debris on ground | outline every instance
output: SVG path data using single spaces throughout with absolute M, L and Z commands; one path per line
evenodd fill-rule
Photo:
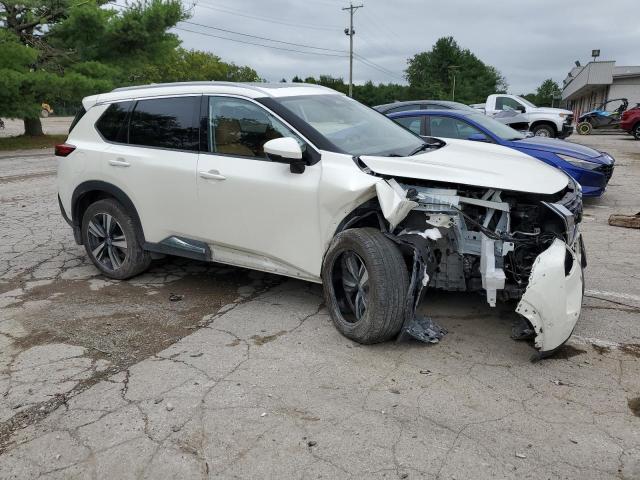
M 609 225 L 630 228 L 640 229 L 640 212 L 636 213 L 638 214 L 633 215 L 617 214 L 611 214 L 608 220 Z
M 184 295 L 177 294 L 173 293 L 170 293 L 169 297 L 169 301 L 174 302 L 182 301 L 184 297 Z
M 523 459 L 527 458 L 525 454 L 516 452 L 515 455 L 515 457 L 522 459 Z
M 308 447 L 313 447 L 317 445 L 317 442 L 312 440 L 311 440 L 307 442 Z
M 166 410 L 168 411 L 172 411 L 174 408 L 173 404 L 169 402 L 169 403 L 166 404 Z
M 640 397 L 634 397 L 636 398 L 629 399 L 628 402 L 628 406 L 632 412 L 635 416 L 640 417 Z

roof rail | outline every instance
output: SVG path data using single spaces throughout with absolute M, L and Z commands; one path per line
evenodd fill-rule
M 315 84 L 295 83 L 288 84 L 278 83 L 241 82 L 211 81 L 188 81 L 186 82 L 154 83 L 151 84 L 121 87 L 113 89 L 112 92 L 117 92 L 135 90 L 170 87 L 175 86 L 230 86 L 249 89 L 256 91 L 264 92 L 265 88 L 308 87 L 321 87 Z
M 255 90 L 260 90 L 255 86 L 258 84 L 252 83 L 229 82 L 219 81 L 189 81 L 185 82 L 154 83 L 151 84 L 122 87 L 113 89 L 112 92 L 146 89 L 157 88 L 161 88 L 175 86 L 213 86 L 217 85 L 224 86 L 231 86 L 248 88 Z

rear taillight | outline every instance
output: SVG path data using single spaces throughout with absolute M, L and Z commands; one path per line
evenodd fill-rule
M 55 146 L 55 155 L 61 157 L 65 157 L 72 153 L 76 148 L 76 146 L 65 143 L 61 144 L 59 144 Z

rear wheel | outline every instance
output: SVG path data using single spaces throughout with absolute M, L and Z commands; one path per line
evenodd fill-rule
M 577 133 L 581 135 L 587 135 L 591 134 L 592 130 L 592 126 L 589 121 L 585 121 L 580 123 L 576 126 Z
M 370 228 L 345 230 L 335 237 L 325 257 L 322 272 L 325 301 L 336 328 L 345 336 L 359 343 L 370 344 L 382 342 L 392 338 L 398 334 L 403 325 L 405 309 L 405 302 L 409 284 L 409 276 L 404 259 L 398 247 L 378 230 Z
M 152 261 L 149 252 L 145 252 L 142 247 L 142 237 L 133 218 L 120 203 L 113 199 L 103 199 L 92 204 L 88 207 L 83 216 L 81 233 L 86 252 L 94 264 L 102 273 L 111 278 L 118 279 L 127 279 L 139 274 L 146 270 Z
M 543 137 L 554 138 L 556 135 L 555 130 L 552 126 L 545 124 L 541 124 L 539 125 L 535 125 L 531 130 L 534 136 Z

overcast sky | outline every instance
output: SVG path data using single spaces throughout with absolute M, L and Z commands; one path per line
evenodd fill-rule
M 494 66 L 506 77 L 510 92 L 516 94 L 532 92 L 546 77 L 561 82 L 576 59 L 586 64 L 592 49 L 601 49 L 601 60 L 616 60 L 618 65 L 640 65 L 640 20 L 637 0 L 584 0 L 580 1 L 534 0 L 361 0 L 353 4 L 365 4 L 354 15 L 354 52 L 380 67 L 367 66 L 360 61 L 354 62 L 354 82 L 401 82 L 407 60 L 417 53 L 428 50 L 439 37 L 452 35 L 462 47 L 469 49 L 486 63 Z M 349 2 L 337 0 L 197 0 L 190 22 L 299 45 L 306 45 L 317 49 L 267 41 L 191 24 L 180 24 L 179 34 L 185 47 L 211 51 L 226 61 L 253 67 L 262 78 L 272 81 L 325 74 L 348 79 L 348 39 L 343 30 L 348 24 L 348 13 L 341 10 Z M 244 44 L 189 32 L 185 29 L 249 42 L 267 44 L 285 49 L 326 54 L 319 55 Z

